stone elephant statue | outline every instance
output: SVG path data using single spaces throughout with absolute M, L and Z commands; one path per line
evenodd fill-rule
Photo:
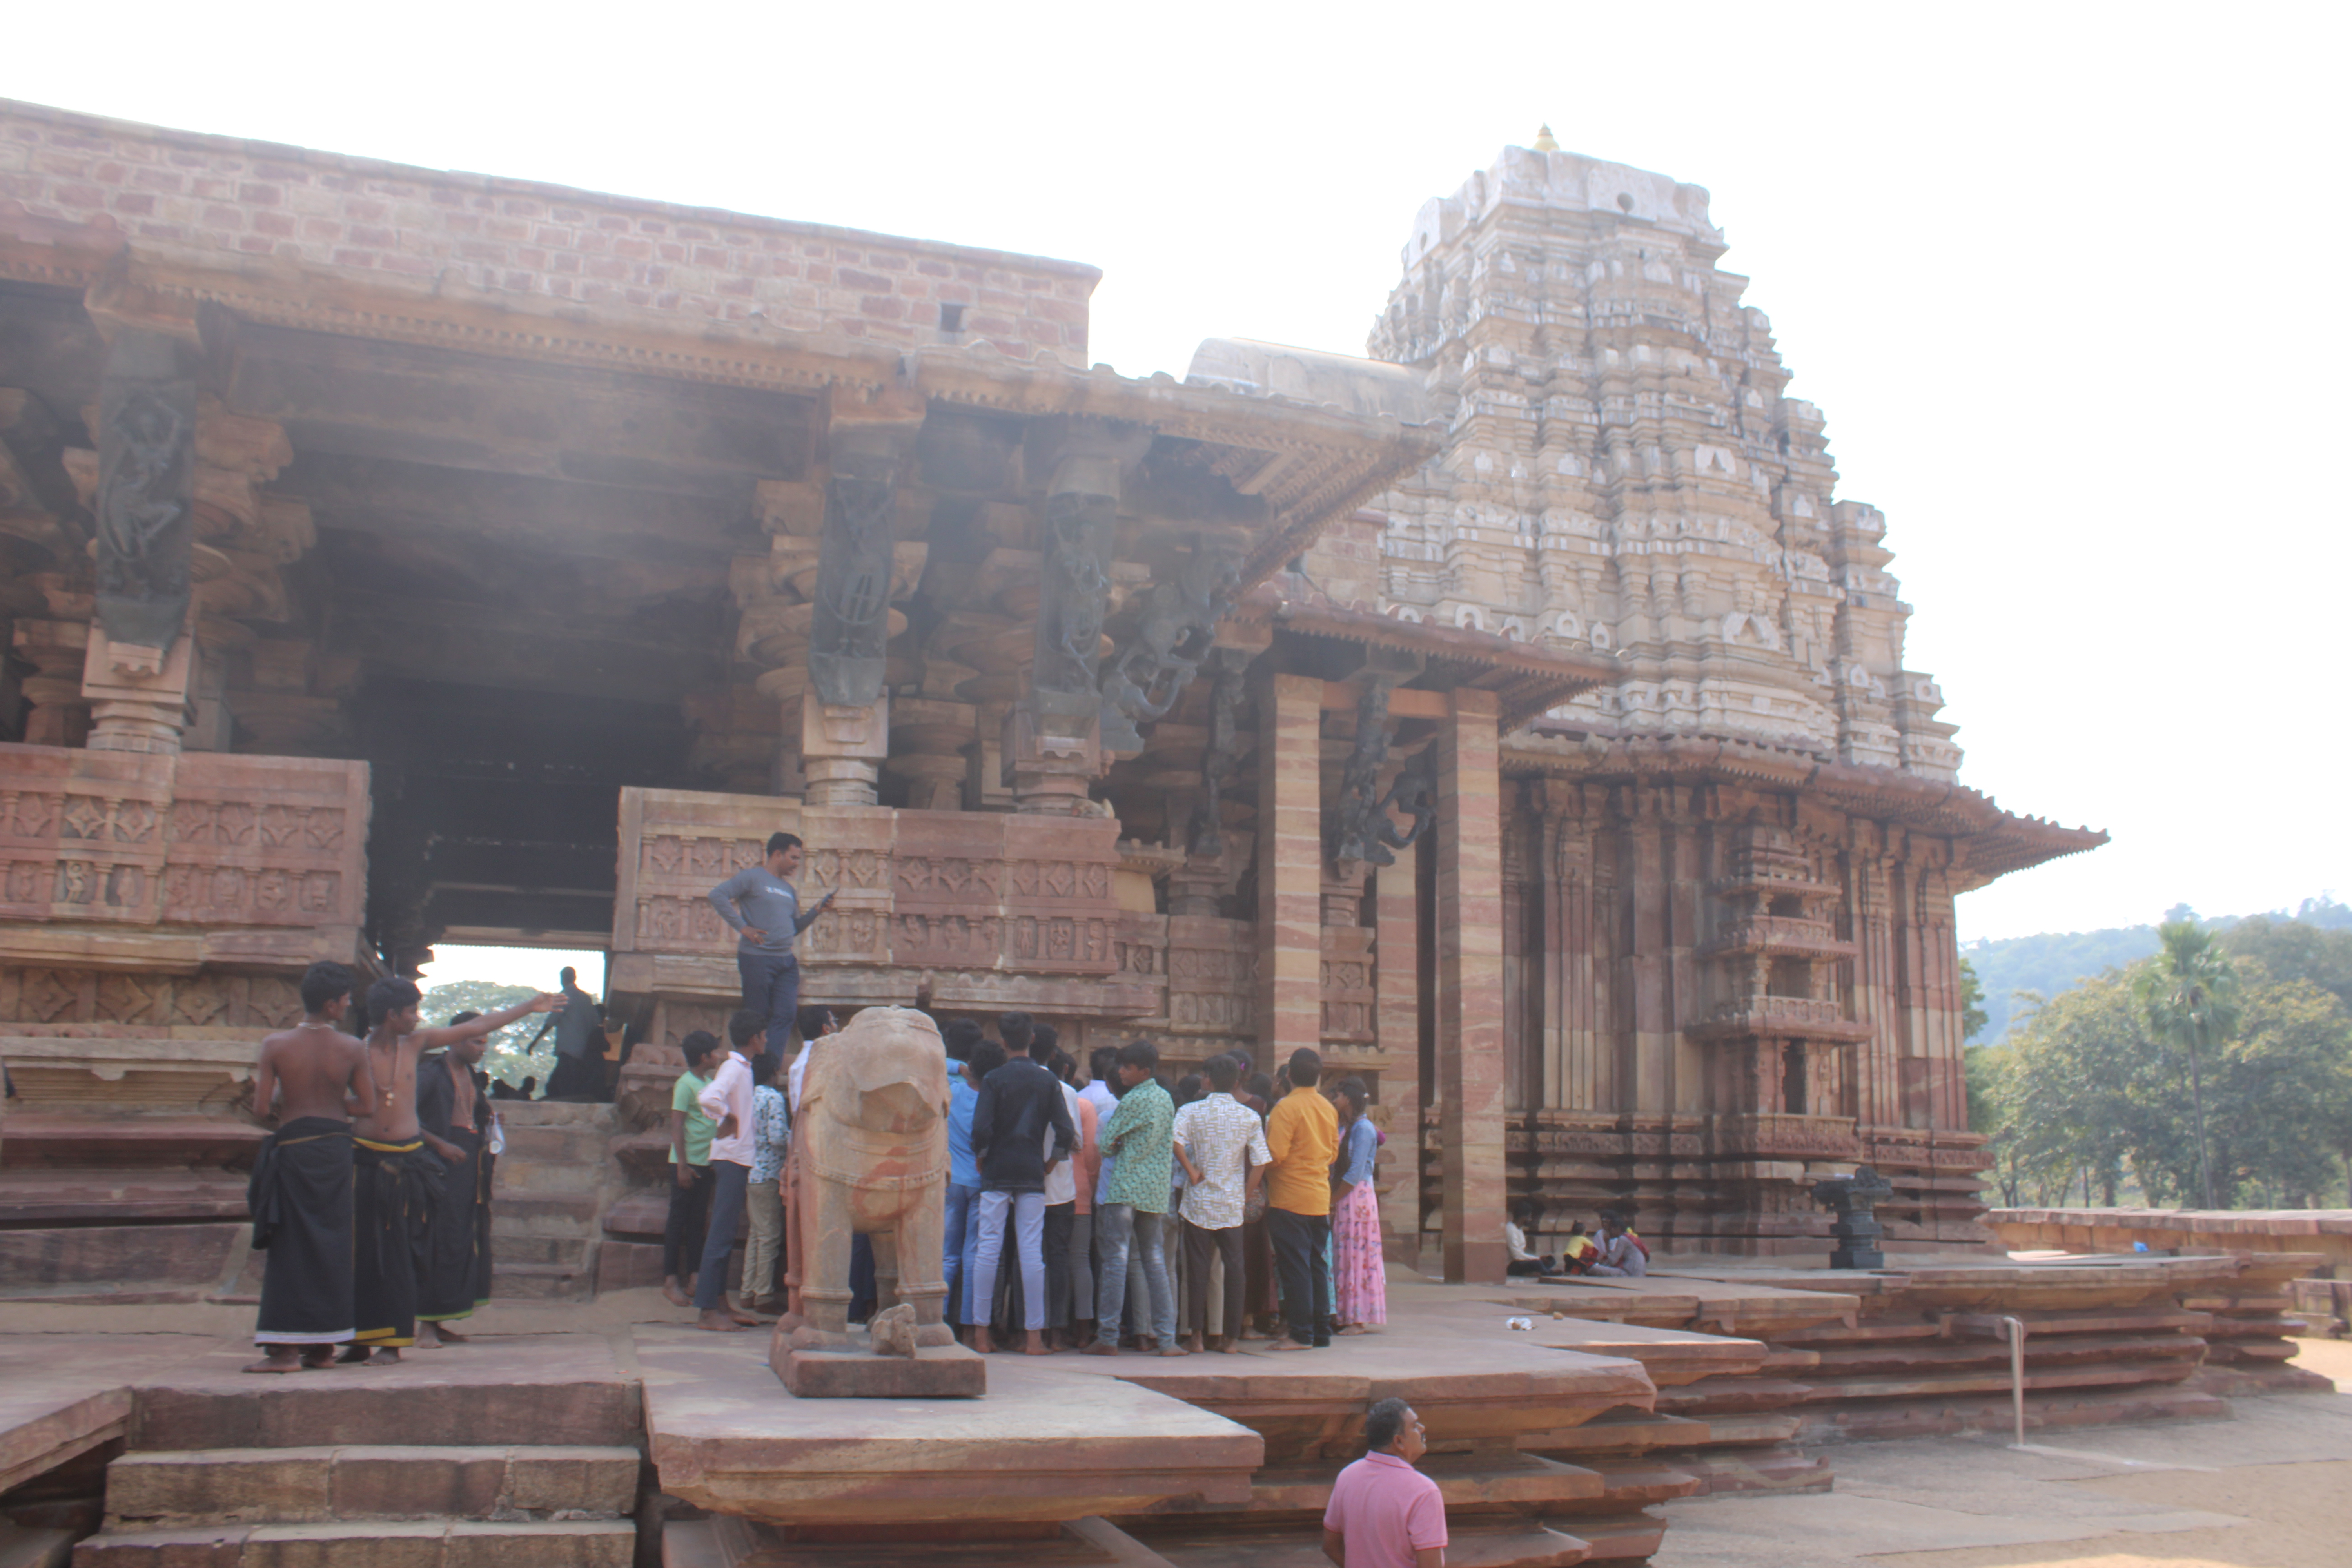
M 928 1016 L 909 1008 L 875 1007 L 862 1010 L 838 1033 L 810 1042 L 791 1156 L 799 1257 L 793 1260 L 797 1291 L 776 1333 L 794 1347 L 813 1349 L 846 1342 L 852 1237 L 860 1233 L 872 1237 L 881 1307 L 902 1300 L 916 1309 L 919 1344 L 943 1345 L 954 1342 L 942 1317 L 946 1287 L 943 1264 L 944 1197 L 949 1173 L 947 1060 L 940 1035 Z

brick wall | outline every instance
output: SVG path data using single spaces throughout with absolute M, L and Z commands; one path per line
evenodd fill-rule
M 413 282 L 453 278 L 469 289 L 676 314 L 686 319 L 743 320 L 757 314 L 790 331 L 822 331 L 905 345 L 984 340 L 1017 360 L 1048 351 L 1067 364 L 1087 364 L 1087 301 L 1100 273 L 1077 264 L 611 196 L 521 181 L 435 172 L 267 143 L 175 132 L 0 100 L 0 240 L 26 218 L 70 226 L 102 243 L 110 232 L 133 247 L 273 258 L 349 276 L 381 273 Z M 941 306 L 962 307 L 960 333 L 941 332 Z

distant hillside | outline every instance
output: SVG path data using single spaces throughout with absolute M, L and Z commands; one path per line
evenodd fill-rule
M 2156 925 L 2152 923 L 2083 932 L 2052 933 L 1963 944 L 1961 953 L 1972 964 L 1982 989 L 1989 1023 L 1973 1039 L 1978 1043 L 1999 1042 L 2006 1034 L 2017 1008 L 2014 993 L 2032 990 L 2048 997 L 2065 990 L 2080 980 L 2154 954 L 2159 947 Z M 2326 897 L 2305 900 L 2295 910 L 2268 911 L 2273 921 L 2293 921 L 2331 930 L 2352 929 L 2352 908 Z M 2230 929 L 2247 917 L 2227 916 L 2206 919 L 2183 904 L 2165 912 L 2165 920 L 2194 919 L 2215 931 Z

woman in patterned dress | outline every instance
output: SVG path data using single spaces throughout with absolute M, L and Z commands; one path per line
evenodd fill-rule
M 1334 1310 L 1340 1334 L 1360 1334 L 1386 1322 L 1385 1276 L 1378 1202 L 1372 1183 L 1379 1134 L 1366 1114 L 1370 1096 L 1362 1079 L 1351 1077 L 1339 1084 L 1335 1097 L 1340 1118 L 1339 1154 L 1333 1166 L 1332 1232 Z

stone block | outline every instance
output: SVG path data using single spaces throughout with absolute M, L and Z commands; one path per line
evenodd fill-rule
M 537 1512 L 580 1512 L 626 1515 L 635 1503 L 643 1458 L 635 1447 L 520 1447 L 510 1451 L 507 1463 L 505 1500 L 508 1507 Z
M 508 1454 L 498 1448 L 354 1446 L 336 1450 L 331 1478 L 331 1516 L 338 1520 L 383 1519 L 486 1518 L 496 1511 L 504 1489 Z
M 446 1524 L 436 1521 L 302 1523 L 256 1526 L 247 1536 L 237 1568 L 441 1568 Z
M 118 1520 L 203 1520 L 215 1522 L 314 1521 L 334 1517 L 330 1490 L 334 1450 L 322 1447 L 277 1450 L 229 1449 L 197 1451 L 133 1452 L 116 1459 L 107 1468 L 106 1500 L 110 1516 Z
M 251 1526 L 238 1525 L 147 1531 L 105 1532 L 79 1542 L 73 1552 L 73 1568 L 240 1568 Z
M 787 1390 L 800 1399 L 980 1397 L 987 1393 L 986 1359 L 960 1345 L 919 1347 L 915 1357 L 877 1354 L 863 1348 L 845 1350 L 802 1350 L 778 1345 L 772 1352 L 772 1367 Z
M 389 1434 L 461 1435 L 481 1445 L 628 1445 L 638 1437 L 641 1405 L 637 1385 L 614 1367 L 609 1345 L 598 1335 L 551 1335 L 501 1345 L 497 1381 L 486 1381 L 482 1368 L 419 1356 L 393 1367 L 309 1377 L 254 1378 L 237 1371 L 251 1352 L 227 1350 L 195 1358 L 136 1391 L 134 1447 L 173 1448 L 340 1447 L 367 1443 Z
M 449 1526 L 438 1568 L 630 1568 L 636 1551 L 636 1527 L 627 1521 L 586 1521 L 530 1523 L 458 1523 Z

